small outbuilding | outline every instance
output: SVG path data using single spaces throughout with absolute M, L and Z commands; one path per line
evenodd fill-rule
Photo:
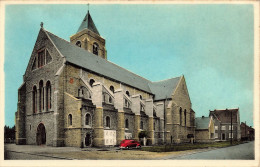
M 207 117 L 201 116 L 203 117 L 199 117 L 195 118 L 195 126 L 196 124 L 195 133 L 195 142 L 212 142 L 216 141 L 214 139 L 215 134 L 213 118 L 211 117 Z

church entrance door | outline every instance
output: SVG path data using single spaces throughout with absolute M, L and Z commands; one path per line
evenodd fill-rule
M 36 139 L 36 141 L 37 145 L 41 145 L 46 144 L 46 135 L 45 126 L 41 123 L 40 123 L 37 128 Z
M 88 146 L 91 144 L 91 138 L 90 134 L 87 134 L 85 138 L 85 145 Z

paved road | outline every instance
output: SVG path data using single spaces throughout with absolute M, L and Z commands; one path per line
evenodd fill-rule
M 39 155 L 24 153 L 25 152 L 20 152 L 6 151 L 5 154 L 5 160 L 59 160 L 62 158 L 56 158 L 48 156 Z
M 254 160 L 254 142 L 251 142 L 247 143 L 234 146 L 224 148 L 216 149 L 209 151 L 196 153 L 188 155 L 178 156 L 180 157 L 168 156 L 163 159 L 194 159 L 213 160 L 235 160 L 233 159 L 240 160 Z

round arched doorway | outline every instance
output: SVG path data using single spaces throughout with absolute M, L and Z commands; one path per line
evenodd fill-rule
M 86 146 L 90 146 L 91 142 L 91 135 L 90 134 L 86 134 L 85 140 L 85 144 Z
M 41 145 L 46 144 L 46 132 L 44 124 L 40 123 L 37 128 L 36 141 L 37 145 Z

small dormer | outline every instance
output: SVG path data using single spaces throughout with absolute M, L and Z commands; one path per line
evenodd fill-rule
M 79 47 L 83 48 L 88 51 L 92 53 L 105 59 L 107 59 L 107 57 L 105 45 L 105 39 L 101 37 L 95 25 L 89 12 L 90 11 L 88 11 L 81 24 L 76 34 L 71 36 L 69 41 Z

